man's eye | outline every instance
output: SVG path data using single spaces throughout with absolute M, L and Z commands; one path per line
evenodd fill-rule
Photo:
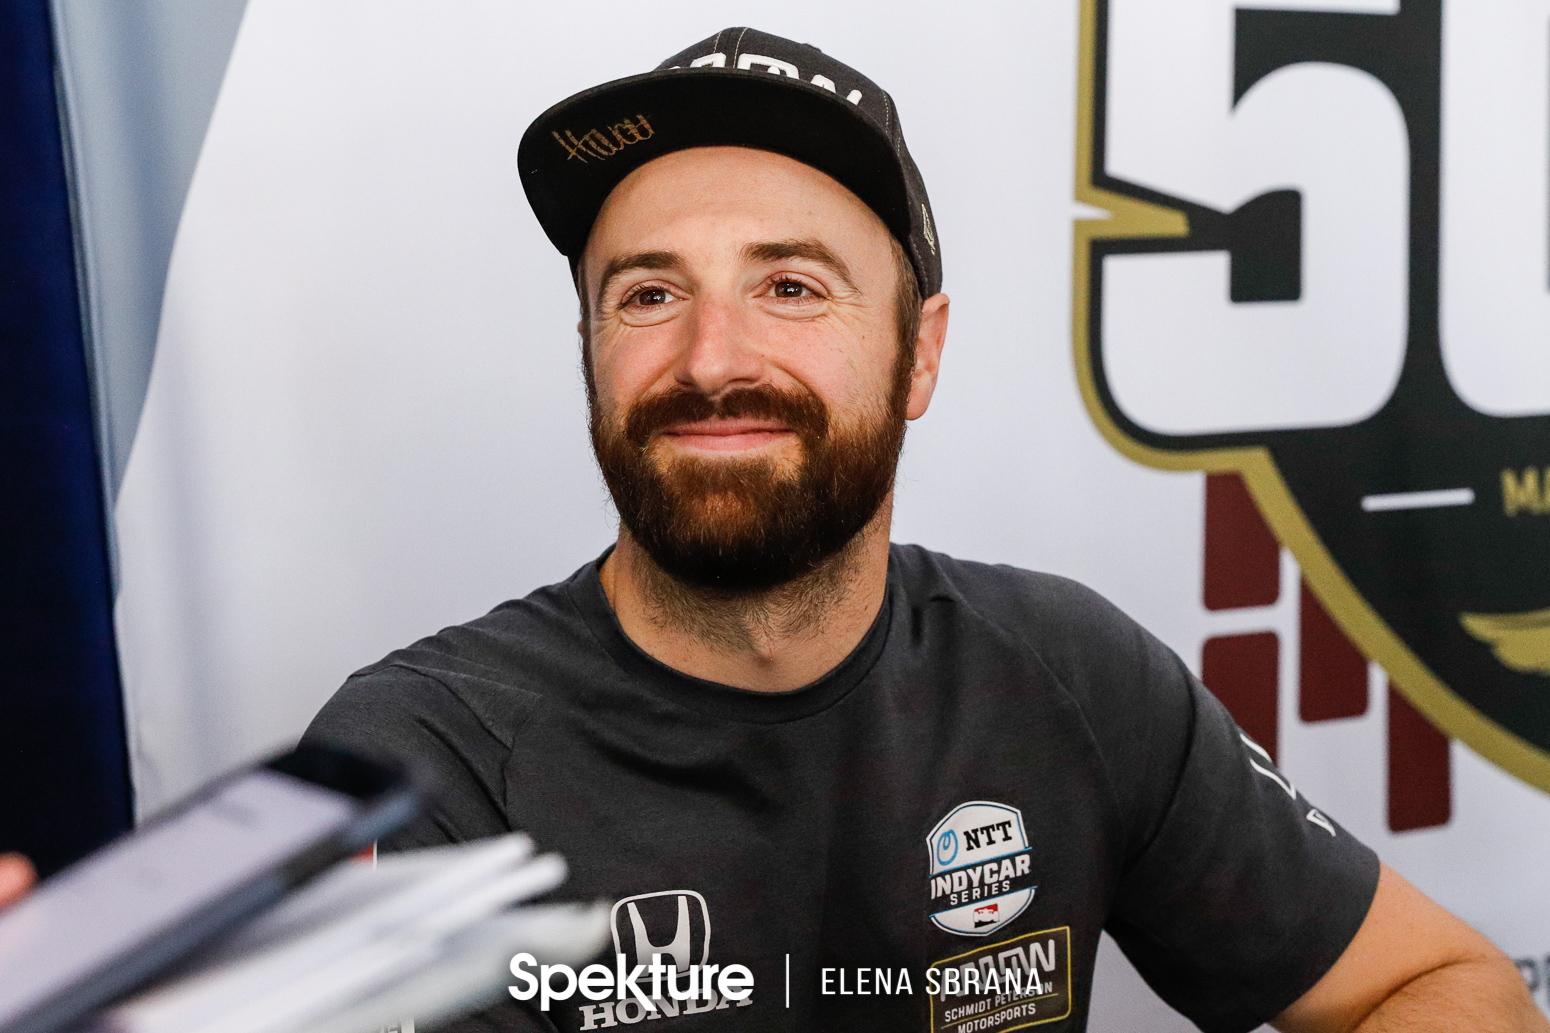
M 798 281 L 790 280 L 781 280 L 772 285 L 772 293 L 776 298 L 791 299 L 807 297 L 813 293 L 807 285 Z
M 665 304 L 673 300 L 671 293 L 666 289 L 658 287 L 656 288 L 646 288 L 638 292 L 629 299 L 629 303 L 647 306 L 657 306 Z

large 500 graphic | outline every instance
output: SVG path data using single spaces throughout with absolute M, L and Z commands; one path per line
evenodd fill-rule
M 1460 0 L 1308 0 L 1235 6 L 1233 0 L 1084 0 L 1078 120 L 1077 199 L 1108 214 L 1076 225 L 1074 350 L 1087 406 L 1107 438 L 1125 454 L 1156 467 L 1242 471 L 1267 518 L 1333 616 L 1435 723 L 1521 777 L 1550 790 L 1550 2 Z

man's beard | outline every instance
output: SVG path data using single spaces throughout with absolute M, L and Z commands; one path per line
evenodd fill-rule
M 629 409 L 622 430 L 611 414 L 604 414 L 589 383 L 590 429 L 595 453 L 622 522 L 635 541 L 664 572 L 685 585 L 737 595 L 763 591 L 810 575 L 843 550 L 874 517 L 891 490 L 905 432 L 905 411 L 913 363 L 900 356 L 888 397 L 862 412 L 858 427 L 837 428 L 824 403 L 809 391 L 758 386 L 733 390 L 715 398 L 680 388 L 647 398 Z M 709 458 L 661 455 L 658 432 L 673 425 L 718 418 L 768 418 L 782 422 L 798 436 L 799 456 L 794 466 L 766 458 Z

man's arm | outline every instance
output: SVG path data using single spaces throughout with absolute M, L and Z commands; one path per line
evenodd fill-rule
M 1533 1002 L 1514 964 L 1475 930 L 1439 906 L 1386 866 L 1381 869 L 1377 891 L 1365 920 L 1335 965 L 1305 994 L 1271 1023 L 1285 1033 L 1465 1033 L 1513 1033 L 1550 1030 L 1550 1024 Z

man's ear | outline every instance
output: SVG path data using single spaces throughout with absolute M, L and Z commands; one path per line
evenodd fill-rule
M 925 414 L 935 389 L 947 330 L 950 299 L 942 292 L 923 301 L 920 323 L 916 339 L 915 359 L 906 413 L 907 419 L 914 420 Z
M 573 273 L 573 284 L 578 300 L 579 315 L 577 328 L 584 342 L 588 336 L 588 329 L 587 324 L 590 320 L 592 306 L 587 291 L 587 283 L 585 269 L 585 253 L 578 260 Z

